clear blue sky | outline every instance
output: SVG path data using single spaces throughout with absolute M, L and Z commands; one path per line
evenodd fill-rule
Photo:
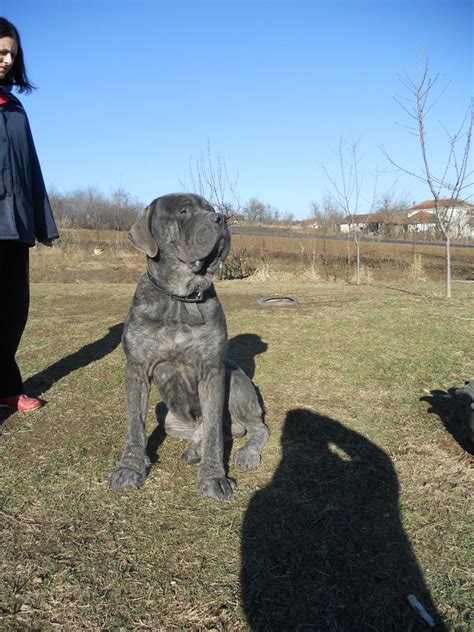
M 364 173 L 363 196 L 370 205 L 375 171 L 389 168 L 378 146 L 384 145 L 395 160 L 414 170 L 420 165 L 416 140 L 398 124 L 408 121 L 393 97 L 404 93 L 397 75 L 404 72 L 416 78 L 420 49 L 428 58 L 432 71 L 451 83 L 433 112 L 429 140 L 435 162 L 445 154 L 444 132 L 437 123 L 438 118 L 452 131 L 463 118 L 472 96 L 473 3 L 463 0 L 344 0 L 292 0 L 149 1 L 139 0 L 0 0 L 0 13 L 15 23 L 21 34 L 30 78 L 39 88 L 33 95 L 20 97 L 28 112 L 46 181 L 61 191 L 94 186 L 107 193 L 120 185 L 145 203 L 162 194 L 182 189 L 180 182 L 188 180 L 189 166 L 210 143 L 212 152 L 223 157 L 230 174 L 238 174 L 237 190 L 243 202 L 253 196 L 299 218 L 307 217 L 311 200 L 321 201 L 329 186 L 319 164 L 336 173 L 335 149 L 342 134 L 351 141 L 360 138 L 361 169 Z M 423 185 L 405 175 L 398 178 L 397 192 L 412 202 L 430 197 Z M 393 173 L 379 177 L 379 194 L 394 181 Z

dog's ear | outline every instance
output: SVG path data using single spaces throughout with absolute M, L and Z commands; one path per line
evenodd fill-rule
M 153 258 L 158 254 L 159 247 L 155 239 L 152 234 L 150 226 L 152 212 L 155 204 L 150 204 L 144 211 L 139 219 L 135 223 L 130 230 L 128 234 L 128 238 L 137 249 L 145 253 L 148 257 Z

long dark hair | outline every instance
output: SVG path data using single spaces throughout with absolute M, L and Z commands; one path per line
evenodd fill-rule
M 11 84 L 15 85 L 20 93 L 23 92 L 30 93 L 35 87 L 28 79 L 25 66 L 23 52 L 21 44 L 20 36 L 15 26 L 4 17 L 0 17 L 0 38 L 9 37 L 16 41 L 18 50 L 13 64 L 5 79 L 0 80 L 0 85 L 5 84 Z

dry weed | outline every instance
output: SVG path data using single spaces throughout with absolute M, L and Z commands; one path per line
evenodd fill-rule
M 305 268 L 305 269 L 300 276 L 304 279 L 312 280 L 316 281 L 321 279 L 321 276 L 319 270 L 316 266 L 311 266 L 307 268 Z
M 419 253 L 414 255 L 408 274 L 408 278 L 414 280 L 421 280 L 425 281 L 427 277 L 426 278 L 426 273 L 423 262 L 422 254 Z
M 338 280 L 348 281 L 353 273 L 353 265 L 348 265 L 347 259 L 354 260 L 353 244 L 342 239 L 318 238 L 302 239 L 300 233 L 293 236 L 246 234 L 232 234 L 233 246 L 220 278 L 237 278 L 249 276 L 255 271 L 255 280 L 263 282 L 273 279 L 288 278 Z M 98 277 L 91 276 L 90 280 L 115 281 L 120 279 L 120 269 L 128 272 L 127 280 L 136 279 L 144 267 L 144 259 L 128 242 L 126 232 L 107 230 L 99 231 L 62 229 L 61 237 L 52 249 L 40 247 L 32 251 L 32 280 L 48 280 L 66 282 L 83 277 L 85 267 L 93 272 L 99 270 Z M 406 280 L 442 280 L 445 273 L 445 258 L 443 246 L 430 245 L 416 246 L 418 253 L 414 252 L 415 245 L 408 243 L 396 243 L 362 242 L 361 247 L 361 263 L 367 270 L 363 282 Z M 474 249 L 452 246 L 453 277 L 457 279 L 472 279 L 474 274 Z M 95 256 L 94 250 L 102 253 Z
M 354 259 L 354 244 L 341 239 L 315 238 L 303 240 L 299 234 L 293 236 L 246 234 L 233 235 L 233 241 L 238 240 L 239 248 L 246 248 L 249 255 L 260 256 L 265 253 L 266 258 L 270 258 L 272 267 L 285 267 L 301 268 L 308 259 L 320 258 L 323 262 L 323 268 L 320 273 L 325 274 L 327 280 L 332 279 L 347 280 L 347 258 Z M 361 260 L 363 265 L 370 266 L 373 280 L 405 280 L 413 263 L 413 254 L 414 244 L 408 242 L 388 243 L 363 241 L 361 245 Z M 440 280 L 444 278 L 445 264 L 444 246 L 428 244 L 415 246 L 423 251 L 423 270 L 427 280 Z M 471 278 L 474 273 L 474 249 L 457 247 L 453 245 L 452 250 L 453 274 L 458 278 Z
M 267 260 L 263 260 L 261 266 L 257 268 L 253 274 L 249 277 L 252 281 L 261 282 L 267 282 L 273 278 L 273 272 Z
M 369 284 L 374 281 L 372 270 L 368 266 L 362 265 L 360 267 L 360 276 L 359 274 L 360 283 Z M 351 283 L 356 283 L 358 277 L 355 270 L 351 279 Z

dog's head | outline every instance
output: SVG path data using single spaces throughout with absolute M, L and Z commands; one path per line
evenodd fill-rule
M 186 291 L 203 290 L 210 286 L 214 272 L 229 253 L 230 237 L 225 216 L 215 211 L 211 204 L 202 197 L 195 194 L 177 193 L 163 196 L 156 199 L 147 207 L 141 217 L 132 227 L 129 233 L 129 238 L 135 247 L 146 254 L 153 261 L 160 262 L 160 275 L 166 269 L 170 281 L 176 292 L 183 291 L 183 284 L 186 284 Z

